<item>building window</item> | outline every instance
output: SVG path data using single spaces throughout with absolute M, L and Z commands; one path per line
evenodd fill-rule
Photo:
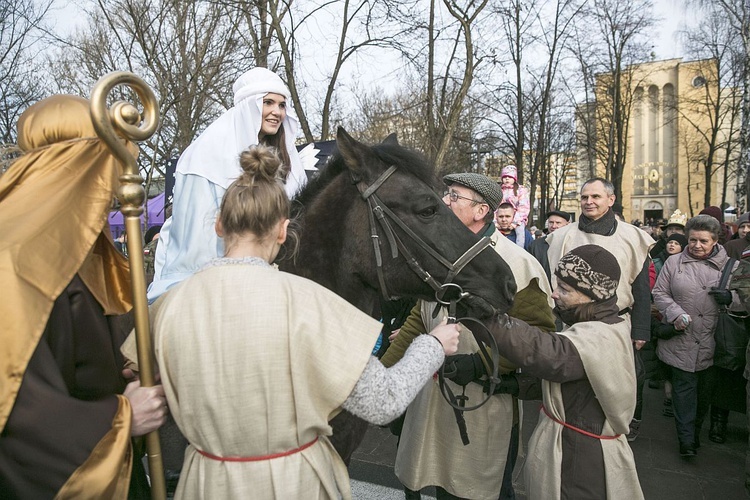
M 703 87 L 706 83 L 706 79 L 702 75 L 698 75 L 693 78 L 692 82 L 692 86 L 696 88 L 698 88 Z

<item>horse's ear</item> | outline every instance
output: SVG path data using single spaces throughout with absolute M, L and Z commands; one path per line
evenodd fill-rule
M 364 160 L 371 154 L 370 148 L 357 141 L 348 134 L 343 127 L 338 127 L 336 139 L 338 149 L 348 169 L 353 173 L 360 176 L 364 173 L 362 168 L 368 163 Z
M 398 146 L 399 144 L 396 133 L 392 133 L 386 137 L 382 142 L 383 143 L 381 144 Z

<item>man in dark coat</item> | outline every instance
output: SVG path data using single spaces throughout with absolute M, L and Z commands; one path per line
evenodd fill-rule
M 162 386 L 142 388 L 137 381 L 126 385 L 119 347 L 123 339 L 113 320 L 132 308 L 127 260 L 114 248 L 106 222 L 121 168 L 94 132 L 87 100 L 72 96 L 54 96 L 29 107 L 18 122 L 18 145 L 26 152 L 0 179 L 0 283 L 7 294 L 0 303 L 0 496 L 4 498 L 126 498 L 135 456 L 130 438 L 156 430 L 166 419 L 166 403 Z
M 737 221 L 737 237 L 729 240 L 723 245 L 729 256 L 738 260 L 742 258 L 743 251 L 750 246 L 750 212 L 743 213 Z
M 548 213 L 546 219 L 548 233 L 543 237 L 537 238 L 533 241 L 528 250 L 542 265 L 548 280 L 551 280 L 551 271 L 549 268 L 549 262 L 547 257 L 547 253 L 549 249 L 549 245 L 547 241 L 547 236 L 558 229 L 567 225 L 570 223 L 571 215 L 570 213 L 558 210 L 555 210 Z

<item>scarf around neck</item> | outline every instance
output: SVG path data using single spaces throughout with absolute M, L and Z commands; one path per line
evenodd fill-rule
M 612 210 L 610 208 L 603 216 L 596 220 L 593 220 L 582 214 L 581 215 L 579 221 L 579 229 L 583 232 L 605 236 L 611 236 L 615 231 L 617 227 L 617 220 Z

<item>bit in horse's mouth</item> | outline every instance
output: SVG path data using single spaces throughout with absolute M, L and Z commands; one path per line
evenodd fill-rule
M 507 310 L 501 310 L 497 308 L 480 296 L 469 293 L 460 303 L 464 309 L 465 308 L 468 315 L 476 317 L 478 319 L 488 319 L 504 312 Z

